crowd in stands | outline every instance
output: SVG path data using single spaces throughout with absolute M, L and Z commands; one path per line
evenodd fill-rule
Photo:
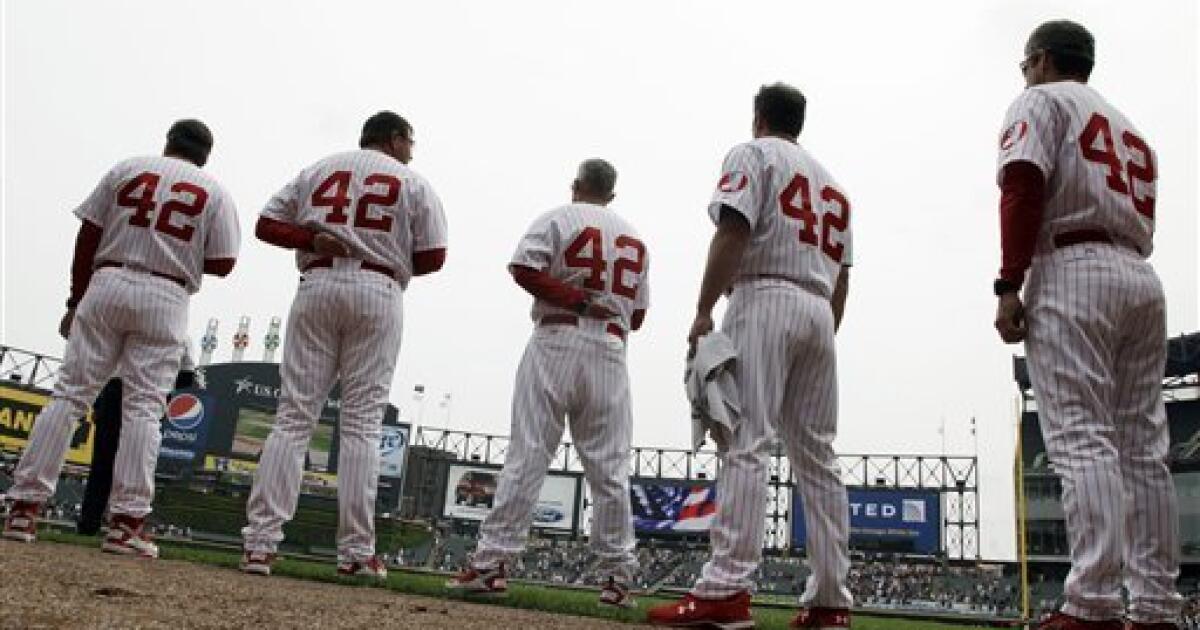
M 853 563 L 849 577 L 850 588 L 859 606 L 883 608 L 918 608 L 1006 616 L 1017 615 L 1020 606 L 1019 587 L 1016 576 L 1005 576 L 1000 565 L 951 565 L 939 563 L 918 563 L 882 558 L 874 558 L 869 561 Z
M 1182 618 L 1182 628 L 1185 630 L 1200 630 L 1200 578 L 1180 579 L 1179 586 L 1180 593 L 1185 597 Z
M 1001 565 L 966 565 L 880 556 L 855 559 L 849 575 L 849 585 L 857 605 L 870 608 L 909 609 L 1003 616 L 1016 616 L 1020 611 L 1019 587 L 1015 576 L 1005 575 Z M 532 537 L 526 550 L 508 571 L 513 578 L 559 584 L 580 585 L 594 584 L 600 577 L 593 573 L 594 558 L 585 541 Z M 637 589 L 688 589 L 695 581 L 710 553 L 706 546 L 680 546 L 643 540 L 636 551 L 640 570 L 634 580 Z M 802 557 L 766 556 L 756 575 L 758 595 L 792 600 L 802 592 L 809 570 Z M 443 533 L 434 542 L 430 569 L 455 572 L 464 566 L 474 545 L 474 538 L 464 534 Z
M 166 523 L 159 523 L 151 526 L 152 534 L 157 538 L 192 539 L 192 531 L 191 527 L 182 527 Z

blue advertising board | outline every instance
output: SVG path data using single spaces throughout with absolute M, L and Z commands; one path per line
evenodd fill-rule
M 937 554 L 941 549 L 941 505 L 939 492 L 933 490 L 848 488 L 850 523 L 850 545 L 852 549 L 930 554 Z M 806 528 L 803 503 L 800 495 L 797 491 L 793 496 L 792 541 L 794 547 L 804 547 L 806 543 Z
M 211 422 L 213 403 L 212 396 L 197 387 L 177 391 L 167 406 L 166 419 L 161 423 L 162 439 L 159 458 L 161 463 L 189 464 L 195 461 L 205 450 L 209 426 Z

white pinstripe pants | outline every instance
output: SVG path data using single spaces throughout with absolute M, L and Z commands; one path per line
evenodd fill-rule
M 1183 605 L 1175 587 L 1179 564 L 1179 529 L 1177 500 L 1167 461 L 1169 438 L 1161 387 L 1167 348 L 1164 296 L 1160 282 L 1152 267 L 1131 251 L 1110 245 L 1086 243 L 1063 248 L 1035 258 L 1026 290 L 1028 333 L 1025 348 L 1048 457 L 1061 480 L 1072 567 L 1064 585 L 1065 613 L 1089 619 L 1108 619 L 1122 615 L 1121 585 L 1129 589 L 1130 617 L 1139 622 L 1174 621 Z
M 809 561 L 812 571 L 801 599 L 802 605 L 843 608 L 852 605 L 852 597 L 845 583 L 850 564 L 848 551 L 849 511 L 847 495 L 832 446 L 837 424 L 837 389 L 833 315 L 829 301 L 784 280 L 762 279 L 737 282 L 721 327 L 739 352 L 736 374 L 743 410 L 741 424 L 724 456 L 717 484 L 717 512 L 710 531 L 712 558 L 706 563 L 692 592 L 699 598 L 719 598 L 754 589 L 754 573 L 761 561 L 768 482 L 769 455 L 776 435 L 783 441 L 805 508 Z
M 265 444 L 247 507 L 248 525 L 242 530 L 246 550 L 274 553 L 283 538 L 283 525 L 295 516 L 308 445 L 325 401 L 336 379 L 341 378 L 338 473 L 339 517 L 337 539 L 339 561 L 365 561 L 375 554 L 374 518 L 382 421 L 400 347 L 402 330 L 402 290 L 397 282 L 371 270 L 316 270 L 308 272 L 301 281 L 288 317 L 281 367 L 281 393 L 274 426 Z
M 489 569 L 524 549 L 538 496 L 564 430 L 564 417 L 569 417 L 571 435 L 582 463 L 593 502 L 590 543 L 599 560 L 595 571 L 601 578 L 611 576 L 628 583 L 637 571 L 629 487 L 632 423 L 625 343 L 604 331 L 603 323 L 584 320 L 579 327 L 552 325 L 536 327 L 518 369 L 513 400 L 511 436 L 493 507 L 480 527 L 480 540 L 471 564 L 478 569 Z
M 8 494 L 20 500 L 44 502 L 53 494 L 77 420 L 86 416 L 102 386 L 115 374 L 122 379 L 123 387 L 121 438 L 114 466 L 113 485 L 109 503 L 109 512 L 142 518 L 151 511 L 154 489 L 154 473 L 161 439 L 160 422 L 165 410 L 165 400 L 178 372 L 186 334 L 189 296 L 185 289 L 168 280 L 122 268 L 97 270 L 74 318 L 62 365 L 49 403 L 35 421 L 30 441 L 15 471 L 15 482 Z

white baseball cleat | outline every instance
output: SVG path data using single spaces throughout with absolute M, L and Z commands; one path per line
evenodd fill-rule
M 601 588 L 599 599 L 599 604 L 627 609 L 632 609 L 637 607 L 637 603 L 630 591 L 628 586 L 612 577 L 609 577 L 605 584 Z
M 276 556 L 274 553 L 246 550 L 243 554 L 242 558 L 239 564 L 239 570 L 245 573 L 258 575 L 269 576 L 271 573 L 271 567 Z
M 153 559 L 159 556 L 159 548 L 144 531 L 144 518 L 138 518 L 126 515 L 113 515 L 110 521 L 108 531 L 101 546 L 102 551 L 116 554 L 133 556 Z
M 480 570 L 470 566 L 446 582 L 445 587 L 451 590 L 476 594 L 497 595 L 504 595 L 507 591 L 507 584 L 504 564 L 500 563 L 494 569 Z
M 366 577 L 376 579 L 382 581 L 387 579 L 387 569 L 383 562 L 373 555 L 372 557 L 365 561 L 343 561 L 338 563 L 337 570 L 338 577 Z

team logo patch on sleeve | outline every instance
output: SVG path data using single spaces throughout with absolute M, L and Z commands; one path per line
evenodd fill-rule
M 730 193 L 741 191 L 748 185 L 748 176 L 744 173 L 736 171 L 732 171 L 722 175 L 718 185 L 718 189 L 723 192 Z
M 1015 122 L 1006 129 L 1001 136 L 1000 145 L 1001 150 L 1007 150 L 1013 147 L 1016 143 L 1020 141 L 1027 135 L 1028 127 L 1027 121 L 1020 120 Z

